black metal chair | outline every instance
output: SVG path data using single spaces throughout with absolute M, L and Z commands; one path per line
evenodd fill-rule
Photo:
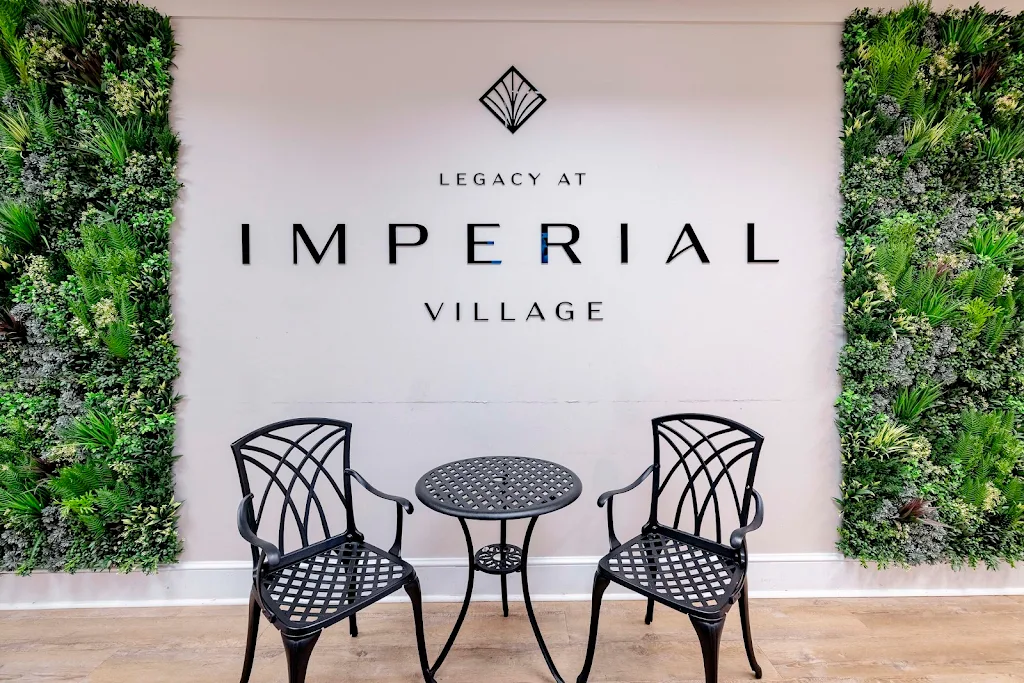
M 238 532 L 252 545 L 253 577 L 249 611 L 248 634 L 241 683 L 247 683 L 252 667 L 261 611 L 281 633 L 287 658 L 289 683 L 303 683 L 312 650 L 324 629 L 348 617 L 352 636 L 359 634 L 355 613 L 403 587 L 411 599 L 421 668 L 426 683 L 433 683 L 426 655 L 419 580 L 412 566 L 401 559 L 403 510 L 411 515 L 414 506 L 406 499 L 381 493 L 350 468 L 351 423 L 323 418 L 298 418 L 267 425 L 232 443 L 243 495 L 238 511 Z M 372 494 L 397 504 L 397 523 L 394 544 L 386 551 L 365 542 L 355 523 L 352 499 L 352 478 Z M 343 455 L 341 486 L 325 465 L 328 458 L 340 449 Z M 332 535 L 329 524 L 343 518 L 346 531 Z M 276 544 L 257 536 L 261 528 L 269 531 Z
M 748 612 L 746 534 L 760 527 L 763 517 L 763 501 L 753 486 L 763 436 L 736 422 L 720 417 L 697 414 L 678 414 L 653 419 L 654 463 L 630 486 L 602 494 L 597 501 L 599 508 L 606 504 L 611 552 L 601 559 L 595 578 L 590 633 L 585 663 L 576 683 L 587 682 L 593 661 L 603 592 L 612 581 L 647 597 L 646 624 L 651 624 L 655 601 L 688 615 L 698 635 L 703 654 L 706 682 L 717 683 L 719 647 L 727 611 L 738 598 L 746 655 L 757 679 L 763 675 L 753 649 Z M 613 497 L 634 489 L 653 474 L 650 516 L 640 535 L 621 543 L 614 533 Z M 673 505 L 673 525 L 665 526 L 658 519 L 663 498 Z M 710 512 L 714 512 L 713 536 L 700 534 Z M 731 518 L 737 525 L 724 545 L 722 529 Z M 667 449 L 670 465 L 662 468 L 662 449 Z M 692 533 L 679 528 L 684 522 L 693 529 Z M 751 522 L 751 500 L 757 505 Z M 678 503 L 674 493 L 682 485 Z M 667 489 L 675 482 L 677 489 Z

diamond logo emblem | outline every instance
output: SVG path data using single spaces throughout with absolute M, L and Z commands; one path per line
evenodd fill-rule
M 480 101 L 502 124 L 510 133 L 514 133 L 546 102 L 546 98 L 512 65 L 481 97 Z

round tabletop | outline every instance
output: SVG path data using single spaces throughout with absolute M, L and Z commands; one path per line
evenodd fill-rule
M 417 483 L 416 495 L 427 507 L 446 515 L 471 519 L 496 520 L 535 517 L 563 508 L 577 499 L 582 491 L 582 481 L 571 470 L 558 464 L 535 458 L 496 456 L 471 458 L 444 464 L 427 472 Z

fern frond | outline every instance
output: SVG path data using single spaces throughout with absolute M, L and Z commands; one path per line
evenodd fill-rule
M 131 494 L 126 484 L 121 481 L 117 481 L 114 487 L 100 490 L 96 492 L 97 507 L 101 516 L 108 521 L 116 521 L 120 519 L 133 507 L 139 503 Z
M 94 535 L 98 537 L 103 535 L 106 529 L 105 521 L 99 516 L 90 514 L 86 514 L 78 517 L 78 520 Z
M 92 494 L 96 491 L 105 487 L 113 480 L 113 475 L 109 468 L 95 462 L 85 462 L 71 465 L 60 470 L 57 475 L 47 481 L 46 485 L 58 501 L 72 503 Z
M 967 435 L 980 438 L 986 437 L 991 430 L 992 420 L 991 416 L 980 411 L 974 410 L 969 410 L 964 413 L 961 421 Z
M 138 322 L 137 306 L 126 292 L 118 297 L 118 309 L 121 320 L 129 329 Z
M 878 96 L 890 95 L 902 105 L 908 100 L 916 85 L 919 70 L 931 54 L 929 49 L 912 43 L 910 35 L 913 27 L 909 25 L 901 25 L 896 21 L 885 21 L 879 27 L 880 39 L 873 41 L 866 51 L 869 75 L 871 76 L 873 89 Z
M 875 264 L 879 270 L 894 288 L 907 269 L 915 246 L 912 239 L 893 237 L 886 240 L 875 250 L 874 255 Z
M 997 312 L 989 321 L 985 327 L 985 340 L 988 350 L 992 353 L 996 353 L 999 348 L 1009 335 L 1014 326 L 1014 321 L 1008 316 L 1001 312 Z
M 18 84 L 18 79 L 7 59 L 0 52 L 0 97 Z
M 31 71 L 31 46 L 27 40 L 18 35 L 9 41 L 5 41 L 5 50 L 6 56 L 21 84 L 27 86 L 32 82 Z
M 129 357 L 131 354 L 133 339 L 132 331 L 125 320 L 120 320 L 110 325 L 105 332 L 100 335 L 109 352 L 115 357 L 124 359 Z
M 57 135 L 54 108 L 51 102 L 46 99 L 45 86 L 35 83 L 31 88 L 31 97 L 28 104 L 33 126 L 33 133 L 47 142 L 51 144 L 56 140 Z
M 1011 505 L 1019 505 L 1024 504 L 1024 480 L 1016 477 L 1010 477 L 1000 487 L 1001 492 L 1006 502 Z
M 993 305 L 982 299 L 978 298 L 973 298 L 960 309 L 964 312 L 965 319 L 969 327 L 968 336 L 973 339 L 977 337 L 990 319 L 996 314 L 996 309 Z
M 923 268 L 919 269 L 910 267 L 895 285 L 899 305 L 910 313 L 927 317 L 933 325 L 937 325 L 951 318 L 960 307 L 960 303 L 946 279 L 945 275 L 940 275 L 936 268 Z
M 95 495 L 91 493 L 87 493 L 76 497 L 59 497 L 59 503 L 65 514 L 77 517 L 93 514 L 96 509 L 96 502 Z
M 106 236 L 111 247 L 115 250 L 123 252 L 131 252 L 137 249 L 137 240 L 134 231 L 131 226 L 125 223 L 111 222 L 107 224 Z
M 961 274 L 955 281 L 955 285 L 960 294 L 966 297 L 979 298 L 986 301 L 993 301 L 1003 288 L 1006 280 L 1006 274 L 997 266 L 991 264 L 973 268 Z
M 965 480 L 962 484 L 959 492 L 961 498 L 974 507 L 979 508 L 984 506 L 988 493 L 987 483 L 984 479 L 978 478 Z
M 970 468 L 973 463 L 977 462 L 981 455 L 983 443 L 977 436 L 970 434 L 961 434 L 955 445 L 953 453 L 953 457 L 955 461 L 960 463 L 966 468 Z

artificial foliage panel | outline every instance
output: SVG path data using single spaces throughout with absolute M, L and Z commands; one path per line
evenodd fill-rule
M 176 559 L 180 551 L 172 476 L 178 353 L 171 339 L 169 231 L 179 185 L 175 177 L 178 142 L 168 122 L 173 38 L 169 19 L 139 4 L 114 0 L 44 2 L 0 0 L 0 570 L 151 569 Z
M 847 556 L 881 564 L 949 563 L 956 566 L 1020 561 L 1024 554 L 1024 449 L 1020 432 L 1024 415 L 1024 355 L 1022 349 L 1024 246 L 1024 17 L 987 12 L 980 8 L 936 13 L 925 3 L 888 13 L 857 11 L 846 20 L 843 36 L 844 115 L 841 236 L 844 241 L 845 328 L 848 339 L 839 359 L 842 390 L 837 406 L 843 466 L 839 549 Z

